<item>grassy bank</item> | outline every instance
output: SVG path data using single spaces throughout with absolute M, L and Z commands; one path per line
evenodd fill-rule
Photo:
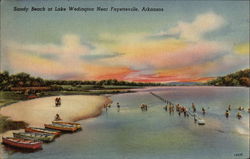
M 10 119 L 7 117 L 0 115 L 0 133 L 3 133 L 9 130 L 15 130 L 22 129 L 28 126 L 28 124 L 22 121 L 14 121 Z
M 25 99 L 25 98 L 24 94 L 18 93 L 16 93 L 12 91 L 0 91 L 0 107 L 1 107 L 17 102 L 21 100 Z

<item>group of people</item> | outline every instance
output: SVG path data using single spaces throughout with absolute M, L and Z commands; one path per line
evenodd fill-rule
M 108 109 L 108 108 L 112 107 L 111 106 L 110 102 L 109 104 L 105 104 L 104 107 L 107 113 Z
M 189 109 L 184 106 L 179 105 L 181 104 L 176 104 L 175 106 L 172 104 L 166 104 L 168 105 L 164 106 L 165 111 L 169 111 L 170 114 L 175 111 L 178 112 L 179 117 L 180 116 L 182 112 L 184 115 L 184 117 L 189 117 L 188 110 Z
M 169 111 L 170 113 L 173 112 L 174 112 L 174 105 L 170 104 L 166 104 L 168 105 L 164 106 L 165 111 Z
M 244 111 L 244 107 L 240 106 L 238 107 L 238 111 L 236 115 L 237 118 L 240 119 L 242 118 L 241 111 Z M 230 114 L 231 110 L 231 106 L 230 104 L 226 110 L 225 114 L 226 118 L 228 118 Z M 248 113 L 250 113 L 250 107 L 248 110 Z
M 107 113 L 109 107 L 110 108 L 111 108 L 111 104 L 113 103 L 108 103 L 110 104 L 105 104 L 104 107 Z M 121 107 L 118 101 L 117 104 L 117 112 L 120 112 L 120 107 Z
M 181 104 L 176 104 L 175 107 L 173 103 L 167 102 L 167 105 L 163 107 L 165 111 L 169 111 L 170 114 L 175 111 L 178 112 L 179 117 L 183 112 L 184 116 L 185 117 L 189 117 L 188 108 L 184 106 L 179 105 Z M 226 118 L 228 118 L 230 114 L 231 109 L 231 105 L 230 104 L 226 110 L 225 114 Z M 141 104 L 140 107 L 142 111 L 147 111 L 148 109 L 148 105 L 144 104 Z M 195 115 L 196 114 L 196 110 L 197 110 L 195 105 L 196 104 L 192 103 L 192 111 Z M 242 116 L 240 112 L 238 112 L 236 115 L 237 118 L 240 119 L 242 118 Z M 121 107 L 118 101 L 117 103 L 117 109 L 118 113 L 120 111 L 120 107 Z M 107 109 L 111 107 L 111 104 L 109 104 L 105 105 L 106 112 L 107 111 L 109 110 Z M 204 107 L 202 107 L 202 114 L 205 115 L 206 113 L 206 111 Z M 243 107 L 239 107 L 238 110 L 241 111 L 245 110 L 244 109 Z M 250 107 L 248 110 L 248 113 L 250 113 Z M 60 102 L 60 97 L 59 100 Z
M 184 115 L 184 117 L 189 117 L 189 114 L 186 112 L 188 112 L 188 108 L 184 107 L 186 106 L 182 106 L 178 104 L 176 106 L 176 110 L 178 113 L 180 117 L 181 113 L 185 114 Z
M 61 99 L 62 98 L 58 97 L 56 98 L 55 99 L 55 106 L 57 107 L 61 105 Z
M 140 104 L 142 105 L 140 107 L 142 111 L 147 111 L 148 109 L 148 105 L 144 104 Z

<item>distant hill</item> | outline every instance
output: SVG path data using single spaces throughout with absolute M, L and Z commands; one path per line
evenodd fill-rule
M 229 74 L 225 76 L 217 77 L 217 78 L 213 80 L 208 82 L 207 84 L 209 85 L 220 86 L 243 86 L 250 87 L 250 69 L 244 69 L 246 70 L 241 70 L 237 72 Z

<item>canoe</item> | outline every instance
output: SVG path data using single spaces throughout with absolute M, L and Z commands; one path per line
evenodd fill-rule
M 57 136 L 60 136 L 61 134 L 61 132 L 59 131 L 42 128 L 30 127 L 26 128 L 25 127 L 25 132 L 35 132 L 42 133 L 53 134 Z
M 69 125 L 57 124 L 44 124 L 45 128 L 53 129 L 62 131 L 73 132 L 77 131 L 77 127 Z
M 77 127 L 77 129 L 81 129 L 81 125 L 79 123 L 73 122 L 57 121 L 52 121 L 53 124 L 57 124 L 70 125 Z
M 38 140 L 46 142 L 51 142 L 55 139 L 55 135 L 53 134 L 40 133 L 34 132 L 21 132 L 17 133 L 13 133 L 13 136 L 17 138 L 20 138 L 34 140 Z
M 19 148 L 29 149 L 33 150 L 42 149 L 42 142 L 29 140 L 25 139 L 22 139 L 10 137 L 2 137 L 2 143 L 7 145 Z

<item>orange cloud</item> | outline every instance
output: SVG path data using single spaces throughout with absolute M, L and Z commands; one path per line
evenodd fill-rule
M 146 66 L 153 67 L 151 68 L 158 69 L 171 68 L 173 69 L 181 67 L 185 67 L 207 62 L 215 59 L 222 56 L 230 50 L 222 44 L 218 43 L 205 41 L 201 42 L 193 43 L 187 43 L 179 40 L 169 39 L 168 40 L 146 41 L 145 43 L 139 41 L 129 45 L 123 44 L 118 45 L 112 49 L 113 52 L 122 52 L 124 56 L 119 56 L 114 58 L 102 60 L 108 64 L 112 60 L 112 64 L 119 64 L 128 65 L 137 68 L 142 68 Z
M 85 79 L 94 80 L 111 79 L 115 79 L 122 80 L 129 74 L 135 71 L 127 67 L 121 66 L 109 66 L 93 64 L 89 63 L 85 63 L 83 67 L 85 69 L 86 77 Z

